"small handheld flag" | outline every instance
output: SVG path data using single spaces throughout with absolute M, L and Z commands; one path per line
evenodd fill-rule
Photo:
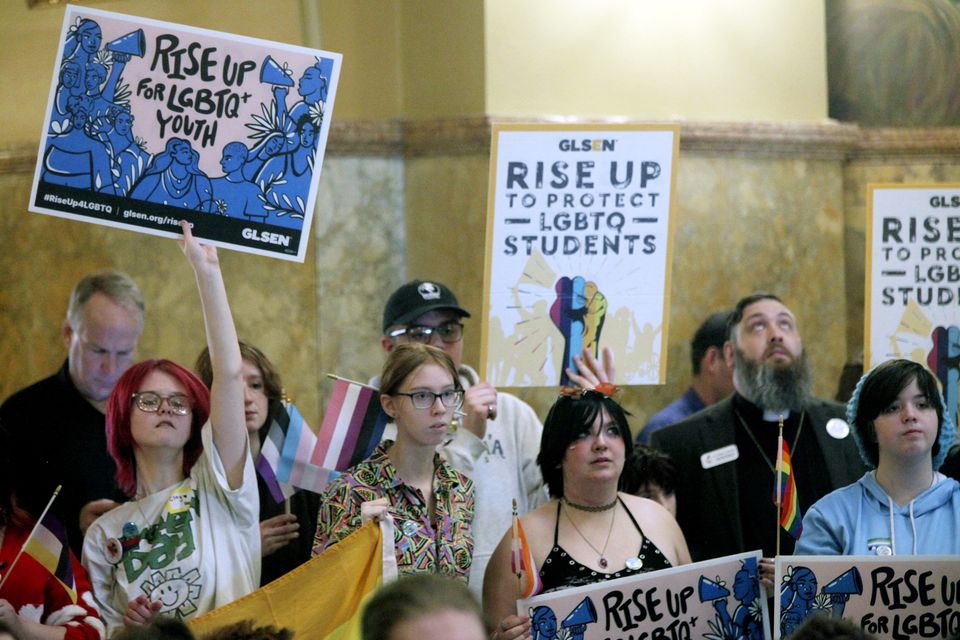
M 367 458 L 379 443 L 387 421 L 380 405 L 378 389 L 331 375 L 334 379 L 334 388 L 319 431 L 316 444 L 310 459 L 311 463 L 325 469 L 343 471 Z
M 26 553 L 51 573 L 64 588 L 73 603 L 77 603 L 76 584 L 65 529 L 54 514 L 48 511 L 62 488 L 58 485 L 40 517 L 0 583 L 1 588 L 13 572 L 22 554 Z
M 779 526 L 786 530 L 795 540 L 800 537 L 802 530 L 802 522 L 789 448 L 782 435 L 783 420 L 781 416 L 780 425 L 780 434 L 778 440 L 778 450 L 777 463 L 775 471 L 776 479 L 776 488 L 773 500 L 778 509 L 778 516 Z
M 320 493 L 326 485 L 330 476 L 329 472 L 315 467 L 308 462 L 316 442 L 316 437 L 293 403 L 288 401 L 270 400 L 270 413 L 272 420 L 262 444 L 260 454 L 255 461 L 256 470 L 276 502 L 280 503 L 291 497 L 297 490 L 302 489 Z
M 511 566 L 518 579 L 518 597 L 524 599 L 539 594 L 543 589 L 543 585 L 540 579 L 533 556 L 526 539 L 521 520 L 518 516 L 516 498 L 513 502 L 512 527 Z

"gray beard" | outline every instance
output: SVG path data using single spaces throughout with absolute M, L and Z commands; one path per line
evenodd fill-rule
M 800 411 L 806 406 L 811 395 L 811 374 L 809 365 L 804 352 L 791 363 L 785 365 L 759 364 L 747 359 L 739 348 L 734 346 L 735 363 L 733 376 L 736 389 L 740 394 L 766 412 L 783 410 Z

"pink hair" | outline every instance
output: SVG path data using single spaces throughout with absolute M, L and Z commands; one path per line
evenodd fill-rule
M 131 430 L 131 416 L 133 409 L 132 394 L 137 392 L 144 379 L 152 370 L 159 370 L 173 377 L 185 388 L 191 402 L 192 411 L 191 434 L 184 447 L 183 472 L 188 474 L 202 452 L 201 428 L 208 418 L 210 409 L 210 392 L 197 376 L 187 369 L 169 360 L 163 359 L 149 359 L 133 365 L 121 376 L 108 400 L 106 419 L 107 449 L 117 465 L 116 480 L 121 490 L 131 497 L 135 495 L 137 483 L 133 436 Z

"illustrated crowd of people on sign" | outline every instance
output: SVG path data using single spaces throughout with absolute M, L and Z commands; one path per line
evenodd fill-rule
M 129 85 L 124 82 L 123 69 L 133 56 L 144 57 L 148 46 L 142 30 L 135 30 L 102 46 L 101 26 L 93 19 L 79 18 L 70 29 L 64 47 L 40 177 L 43 182 L 292 229 L 302 228 L 315 166 L 319 136 L 329 85 L 329 75 L 320 59 L 302 72 L 297 85 L 298 99 L 288 106 L 288 90 L 294 86 L 291 70 L 267 56 L 262 64 L 260 81 L 272 87 L 273 101 L 260 107 L 263 114 L 254 114 L 246 126 L 251 132 L 246 140 L 217 141 L 222 175 L 209 175 L 199 166 L 200 154 L 188 137 L 167 137 L 163 149 L 151 149 L 136 132 L 136 117 L 131 109 Z

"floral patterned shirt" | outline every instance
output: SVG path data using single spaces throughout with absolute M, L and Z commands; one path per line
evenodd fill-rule
M 317 555 L 361 526 L 360 509 L 362 503 L 382 498 L 388 498 L 390 512 L 395 522 L 395 545 L 399 574 L 434 573 L 468 579 L 474 544 L 471 529 L 475 506 L 474 482 L 449 466 L 438 454 L 435 458 L 434 488 L 436 507 L 431 521 L 426 502 L 420 490 L 404 483 L 386 453 L 393 441 L 385 440 L 372 455 L 331 482 L 321 498 L 313 554 Z

